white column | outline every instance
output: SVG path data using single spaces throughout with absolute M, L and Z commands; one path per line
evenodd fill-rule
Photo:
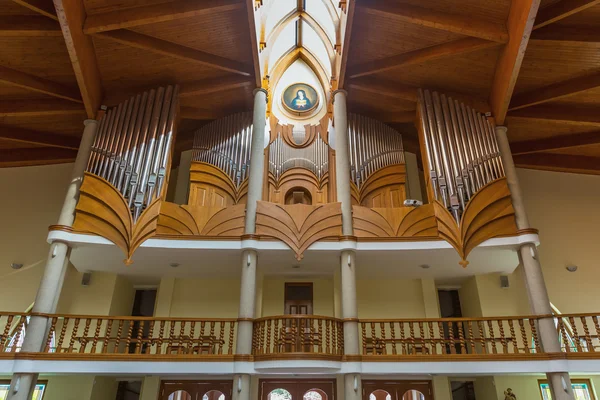
M 266 123 L 267 90 L 260 88 L 254 90 L 253 129 L 251 148 L 250 170 L 248 181 L 248 189 L 246 210 L 245 231 L 246 234 L 255 234 L 256 215 L 257 201 L 261 200 L 263 188 L 264 164 L 264 135 Z
M 344 400 L 362 400 L 362 385 L 361 378 L 360 374 L 346 374 L 344 377 Z
M 343 235 L 349 236 L 353 235 L 352 220 L 352 211 L 350 185 L 350 174 L 349 151 L 346 102 L 347 92 L 343 90 L 337 90 L 333 92 L 333 104 L 334 108 L 333 112 L 335 137 L 336 171 L 336 182 L 337 200 L 341 203 L 343 227 Z
M 32 311 L 36 313 L 54 313 L 56 308 L 64 280 L 71 250 L 68 244 L 63 242 L 52 242 L 43 274 Z M 84 129 L 77 156 L 73 168 L 71 179 L 57 224 L 71 227 L 75 217 L 75 210 L 84 173 L 91 152 L 91 148 L 98 124 L 96 120 L 85 120 Z M 21 352 L 40 352 L 43 348 L 48 328 L 48 318 L 32 316 L 29 322 Z M 37 378 L 37 374 L 14 374 L 12 380 L 8 400 L 30 400 Z
M 355 252 L 348 250 L 343 250 L 341 257 L 341 275 L 342 295 L 342 317 L 344 320 L 344 355 L 355 355 L 359 354 L 359 336 L 356 289 L 356 277 Z
M 247 374 L 236 374 L 234 376 L 233 387 L 232 400 L 251 400 L 253 396 L 252 397 L 252 393 L 251 376 Z
M 532 314 L 537 315 L 552 315 L 549 297 L 545 283 L 535 243 L 525 243 L 519 247 L 519 258 L 522 263 Z M 507 136 L 507 128 L 503 126 L 498 126 L 495 131 L 504 167 L 507 183 L 511 193 L 511 198 L 515 214 L 517 229 L 529 229 L 530 227 L 522 193 Z M 558 353 L 562 351 L 553 318 L 546 318 L 539 321 L 538 330 L 542 347 L 547 352 Z M 573 400 L 574 396 L 571 387 L 570 376 L 565 372 L 549 373 L 547 375 L 553 394 L 553 400 Z

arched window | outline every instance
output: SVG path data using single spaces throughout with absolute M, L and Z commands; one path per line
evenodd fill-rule
M 319 389 L 311 389 L 304 394 L 303 399 L 304 400 L 327 400 L 328 398 L 326 394 L 326 393 Z
M 402 400 L 425 400 L 425 398 L 424 394 L 419 391 L 412 389 L 404 393 Z
M 267 398 L 267 400 L 292 400 L 292 396 L 290 392 L 284 389 L 280 388 L 276 389 L 275 389 L 270 392 Z
M 391 400 L 391 394 L 384 390 L 379 389 L 372 392 L 369 397 L 369 400 Z
M 186 391 L 182 390 L 177 390 L 169 395 L 168 400 L 192 400 L 192 396 Z
M 217 390 L 211 390 L 209 391 L 203 395 L 202 400 L 225 400 L 225 395 L 221 392 Z

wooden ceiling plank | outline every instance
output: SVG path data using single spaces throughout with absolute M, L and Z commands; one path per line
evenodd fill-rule
M 54 6 L 52 2 L 48 0 L 12 0 L 13 2 L 29 9 L 35 12 L 57 21 L 58 19 Z
M 227 77 L 220 79 L 209 79 L 181 84 L 180 97 L 190 97 L 200 95 L 204 95 L 253 85 L 253 82 L 247 77 L 237 76 Z
M 84 34 L 82 28 L 86 14 L 83 0 L 54 0 L 54 3 L 62 30 L 66 45 L 81 94 L 88 118 L 95 118 L 97 112 L 100 108 L 103 95 L 102 81 L 96 57 L 94 46 L 91 37 Z
M 515 110 L 563 98 L 588 90 L 595 88 L 600 86 L 600 72 L 591 75 L 580 77 L 557 83 L 531 91 L 518 94 L 512 100 L 510 104 L 510 110 Z
M 77 151 L 71 149 L 47 147 L 41 147 L 39 148 L 23 148 L 4 150 L 0 150 L 0 167 L 14 167 L 25 166 L 42 165 L 73 162 L 77 155 Z
M 181 0 L 170 2 L 146 5 L 90 15 L 86 18 L 83 31 L 87 34 L 90 34 L 115 30 L 175 20 L 192 17 L 236 10 L 241 8 L 245 5 L 239 0 Z
M 416 102 L 418 87 L 414 86 L 381 79 L 368 77 L 351 80 L 347 85 L 348 87 L 370 93 Z M 478 99 L 475 95 L 454 92 L 442 89 L 427 88 L 440 93 L 473 107 L 477 110 L 484 113 L 490 111 L 490 107 L 486 100 Z
M 38 92 L 75 102 L 82 103 L 81 97 L 80 96 L 76 89 L 68 88 L 54 82 L 3 66 L 0 66 L 0 82 Z
M 539 43 L 557 42 L 564 43 L 582 44 L 591 43 L 600 43 L 600 28 L 587 26 L 571 26 L 555 25 L 553 26 L 544 28 L 533 32 L 530 42 Z
M 594 6 L 600 4 L 600 0 L 562 0 L 540 10 L 535 22 L 534 29 L 538 29 L 553 23 L 589 8 Z
M 505 25 L 492 22 L 480 20 L 467 16 L 446 13 L 404 3 L 393 2 L 388 0 L 365 0 L 356 5 L 367 14 L 391 18 L 397 21 L 406 22 L 437 29 L 505 44 L 508 40 L 508 33 Z
M 95 34 L 96 36 L 108 39 L 133 47 L 150 51 L 167 56 L 194 62 L 218 69 L 246 76 L 251 76 L 251 67 L 245 64 L 174 43 L 131 31 L 125 30 L 112 31 Z
M 348 70 L 347 72 L 348 67 L 349 49 L 351 41 L 354 20 L 355 12 L 355 5 L 356 1 L 353 0 L 348 3 L 345 3 L 346 11 L 341 13 L 339 31 L 343 36 L 341 39 L 342 44 L 341 51 L 341 56 L 335 56 L 335 69 L 337 80 L 337 86 L 333 89 L 343 89 L 347 80 Z M 341 6 L 342 2 L 339 3 Z
M 517 155 L 552 151 L 557 150 L 580 147 L 600 144 L 600 131 L 596 131 L 594 132 L 588 132 L 564 135 L 540 139 L 516 142 L 510 145 L 513 156 Z
M 23 143 L 68 149 L 77 150 L 79 146 L 80 139 L 74 137 L 57 134 L 53 132 L 43 132 L 6 125 L 0 125 L 0 138 L 6 140 Z
M 245 4 L 247 13 L 249 30 L 250 48 L 251 48 L 254 77 L 254 83 L 257 89 L 258 88 L 262 87 L 262 79 L 260 63 L 259 50 L 259 46 L 256 29 L 255 6 L 255 0 L 245 0 Z
M 568 172 L 594 174 L 600 174 L 600 157 L 596 157 L 576 155 L 545 153 L 535 153 L 533 154 L 526 154 L 518 155 L 513 157 L 516 166 L 524 168 L 547 170 L 551 171 Z
M 62 37 L 60 25 L 46 17 L 34 15 L 5 15 L 0 17 L 0 37 Z
M 0 100 L 0 117 L 32 117 L 52 115 L 66 115 L 79 114 L 85 111 L 81 104 L 65 101 L 45 99 L 29 99 L 27 100 Z
M 600 124 L 600 113 L 597 107 L 590 107 L 563 105 L 542 105 L 515 110 L 508 113 L 508 117 L 515 118 L 537 119 L 570 122 L 585 125 L 594 124 L 592 125 Z
M 199 109 L 192 107 L 180 106 L 180 117 L 184 119 L 201 120 L 212 120 L 217 118 L 217 114 L 209 110 L 203 109 Z
M 364 76 L 372 75 L 380 72 L 387 71 L 404 66 L 461 54 L 496 46 L 499 43 L 475 38 L 466 38 L 421 49 L 394 56 L 355 66 L 350 69 L 349 74 L 352 79 Z
M 503 125 L 509 105 L 519 73 L 540 3 L 540 0 L 512 0 L 507 23 L 510 38 L 508 42 L 501 53 L 497 63 L 491 90 L 490 99 L 493 115 L 497 124 Z

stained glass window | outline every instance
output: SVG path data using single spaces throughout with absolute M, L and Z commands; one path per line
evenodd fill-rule
M 45 383 L 38 383 L 35 388 L 33 394 L 32 400 L 42 400 L 44 393 L 46 385 Z M 0 400 L 6 400 L 8 397 L 10 385 L 9 383 L 0 383 Z
M 596 400 L 593 396 L 589 380 L 574 380 L 571 385 L 574 393 L 575 400 Z M 542 398 L 544 400 L 552 400 L 551 392 L 549 384 L 545 381 L 540 381 L 540 387 Z

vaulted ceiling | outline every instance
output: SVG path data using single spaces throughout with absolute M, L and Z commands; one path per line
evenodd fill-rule
M 442 91 L 490 113 L 498 123 L 507 125 L 516 164 L 524 167 L 600 174 L 600 0 L 429 0 L 340 0 L 175 0 L 0 0 L 0 166 L 36 165 L 73 161 L 85 118 L 94 116 L 100 105 L 113 105 L 141 90 L 172 82 L 181 84 L 182 118 L 177 146 L 181 150 L 192 144 L 189 132 L 212 119 L 252 107 L 252 93 L 284 58 L 304 56 L 326 75 L 332 88 L 340 87 L 349 91 L 349 109 L 383 120 L 403 130 L 409 150 L 416 151 L 416 137 L 412 133 L 418 86 Z M 278 42 L 287 28 L 295 33 L 293 43 Z

